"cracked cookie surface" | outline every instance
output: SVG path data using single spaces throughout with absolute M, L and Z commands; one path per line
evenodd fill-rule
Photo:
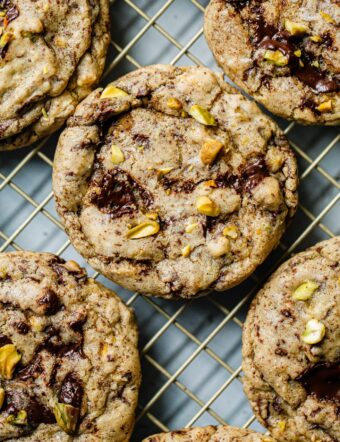
M 253 301 L 245 324 L 243 336 L 243 352 L 244 388 L 259 421 L 270 430 L 272 436 L 281 441 L 311 442 L 315 441 L 334 442 L 340 439 L 339 409 L 340 405 L 340 306 L 339 298 L 340 288 L 340 236 L 320 243 L 286 261 L 271 277 Z
M 218 63 L 232 80 L 272 112 L 285 118 L 296 120 L 304 124 L 317 124 L 338 125 L 340 121 L 340 36 L 339 29 L 340 11 L 339 2 L 335 0 L 288 1 L 278 0 L 211 0 L 205 15 L 205 35 L 209 45 Z
M 268 436 L 246 429 L 242 429 L 229 426 L 211 426 L 187 428 L 180 430 L 167 433 L 162 433 L 153 435 L 143 440 L 143 442 L 274 442 L 274 439 Z
M 223 291 L 239 283 L 251 274 L 277 244 L 285 228 L 286 222 L 295 212 L 296 203 L 297 172 L 295 158 L 280 129 L 253 104 L 224 82 L 221 76 L 203 68 L 181 68 L 159 65 L 144 68 L 131 73 L 114 82 L 104 90 L 96 90 L 80 104 L 59 141 L 54 162 L 53 183 L 57 209 L 73 244 L 92 266 L 114 281 L 132 290 L 157 296 L 190 298 L 204 294 L 214 289 Z
M 79 101 L 89 94 L 99 79 L 104 67 L 106 53 L 109 41 L 109 6 L 107 0 L 79 0 L 71 2 L 64 0 L 58 2 L 47 0 L 7 0 L 2 2 L 0 24 L 3 29 L 0 45 L 0 150 L 9 150 L 25 146 L 57 130 L 72 113 Z
M 86 272 L 73 261 L 65 261 L 54 255 L 45 253 L 16 252 L 0 254 L 0 440 L 13 441 L 93 441 L 128 442 L 132 430 L 140 380 L 140 369 L 137 345 L 137 328 L 133 313 L 114 293 L 87 276 Z

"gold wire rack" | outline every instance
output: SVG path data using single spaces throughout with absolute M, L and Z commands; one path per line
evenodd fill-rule
M 138 440 L 152 433 L 196 424 L 234 424 L 245 427 L 259 428 L 242 392 L 242 375 L 240 350 L 242 325 L 248 303 L 263 281 L 281 262 L 295 252 L 322 239 L 330 238 L 339 233 L 340 200 L 340 137 L 339 128 L 307 128 L 283 121 L 279 121 L 297 156 L 300 168 L 300 200 L 298 212 L 278 248 L 256 274 L 243 284 L 227 294 L 212 295 L 193 302 L 167 302 L 130 293 L 116 287 L 119 294 L 136 310 L 141 330 L 141 349 L 144 379 L 133 439 Z M 172 64 L 212 65 L 210 53 L 205 45 L 202 27 L 204 10 L 209 0 L 111 0 L 112 36 L 109 58 L 103 79 L 103 84 L 129 70 L 151 62 L 166 62 Z M 50 251 L 65 257 L 75 253 L 63 232 L 62 226 L 54 210 L 51 183 L 52 161 L 57 135 L 43 140 L 33 148 L 0 155 L 0 252 L 25 249 Z M 108 281 L 95 272 L 94 277 L 102 279 L 109 286 Z M 38 171 L 42 171 L 41 177 L 35 181 Z M 157 50 L 162 43 L 162 53 Z

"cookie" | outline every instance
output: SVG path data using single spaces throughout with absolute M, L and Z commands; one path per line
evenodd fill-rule
M 57 130 L 74 111 L 79 101 L 89 94 L 99 79 L 104 68 L 106 52 L 109 42 L 109 5 L 107 0 L 78 0 L 71 3 L 65 0 L 60 2 L 23 0 L 12 1 L 6 0 L 2 11 L 5 15 L 0 20 L 4 30 L 2 37 L 4 43 L 0 47 L 0 66 L 1 72 L 0 93 L 0 150 L 9 150 L 25 146 Z
M 251 274 L 277 244 L 285 228 L 286 222 L 295 212 L 296 203 L 297 172 L 295 158 L 280 129 L 253 104 L 224 82 L 221 76 L 205 68 L 156 65 L 137 70 L 110 84 L 105 90 L 97 89 L 80 104 L 60 138 L 54 161 L 53 184 L 57 210 L 73 244 L 92 266 L 112 280 L 131 290 L 168 298 L 180 297 L 191 298 L 214 290 L 223 291 L 239 283 Z
M 272 276 L 253 301 L 246 321 L 243 336 L 243 352 L 244 388 L 259 421 L 270 430 L 271 434 L 279 441 L 313 442 L 317 441 L 332 442 L 340 440 L 340 422 L 339 418 L 340 396 L 340 306 L 339 298 L 340 286 L 340 236 L 320 243 L 286 261 Z
M 140 369 L 137 345 L 137 328 L 133 313 L 114 293 L 87 276 L 86 272 L 73 261 L 65 261 L 52 254 L 24 252 L 0 253 L 0 440 L 23 441 L 103 441 L 118 442 L 128 441 L 132 430 L 140 380 Z
M 143 440 L 143 442 L 219 442 L 275 442 L 272 438 L 256 432 L 246 429 L 242 429 L 229 426 L 208 426 L 206 427 L 202 427 L 188 428 L 167 433 L 162 433 L 151 436 Z
M 304 124 L 338 125 L 340 121 L 340 35 L 338 26 L 340 18 L 340 4 L 335 0 L 288 1 L 278 0 L 265 1 L 249 0 L 211 0 L 205 15 L 205 37 L 218 63 L 232 80 L 272 112 L 287 119 L 292 119 Z

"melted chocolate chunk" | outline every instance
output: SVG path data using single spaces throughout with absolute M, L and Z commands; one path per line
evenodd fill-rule
M 82 332 L 83 325 L 86 323 L 87 319 L 86 315 L 85 317 L 83 317 L 70 323 L 70 326 L 73 331 L 78 332 Z
M 83 338 L 82 336 L 78 341 L 66 343 L 61 342 L 60 334 L 59 330 L 50 325 L 45 331 L 47 335 L 46 339 L 37 347 L 36 351 L 37 353 L 41 351 L 45 350 L 57 357 L 72 356 L 76 356 L 85 357 L 82 350 Z
M 137 210 L 139 206 L 148 207 L 152 204 L 153 200 L 152 195 L 140 185 L 126 172 L 118 168 L 116 168 L 111 171 L 101 175 L 95 178 L 94 183 L 100 190 L 99 194 L 94 192 L 90 198 L 90 201 L 103 211 L 110 214 L 112 218 L 116 218 L 132 213 Z
M 272 50 L 278 50 L 286 56 L 290 58 L 292 57 L 295 49 L 295 47 L 292 41 L 290 41 L 290 37 L 288 33 L 284 32 L 276 32 L 272 38 L 266 36 L 262 39 L 258 45 L 259 48 L 267 49 Z
M 83 395 L 83 388 L 82 383 L 74 373 L 68 373 L 64 379 L 62 383 L 60 391 L 58 397 L 59 402 L 71 405 L 80 409 Z
M 266 23 L 262 15 L 263 12 L 261 7 L 256 6 L 253 10 L 256 18 L 248 21 L 253 25 L 254 30 L 253 41 L 257 48 L 273 50 L 278 50 L 288 57 L 289 61 L 288 65 L 291 70 L 291 74 L 296 76 L 298 79 L 318 93 L 338 92 L 340 89 L 340 80 L 336 76 L 332 76 L 327 72 L 313 66 L 311 64 L 315 57 L 304 50 L 303 37 L 293 36 L 283 30 L 279 30 L 274 26 Z M 323 35 L 323 40 L 322 44 L 328 48 L 332 46 L 333 40 L 331 36 L 327 33 Z M 293 53 L 298 49 L 302 49 L 302 59 L 304 66 L 299 66 L 299 58 Z M 256 66 L 256 62 L 253 67 L 245 73 L 243 78 L 246 82 L 249 76 L 249 72 Z
M 328 78 L 327 73 L 324 72 L 310 65 L 306 65 L 304 68 L 300 69 L 295 72 L 296 77 L 301 81 L 306 84 L 317 92 L 322 93 L 332 92 L 336 92 L 340 90 L 340 81 L 336 77 L 332 78 Z
M 4 346 L 8 344 L 11 344 L 12 343 L 11 339 L 4 335 L 0 335 L 0 347 Z
M 55 314 L 59 310 L 61 306 L 59 300 L 59 299 L 56 293 L 50 289 L 48 289 L 42 297 L 38 300 L 38 305 L 43 306 L 44 312 L 47 315 L 51 315 Z
M 24 335 L 28 333 L 30 329 L 30 328 L 27 323 L 23 322 L 24 321 L 21 321 L 14 323 L 15 328 L 17 329 L 19 333 Z
M 259 157 L 250 161 L 248 165 L 242 169 L 241 173 L 243 188 L 245 191 L 249 192 L 257 186 L 265 177 L 269 176 L 268 168 L 267 167 L 265 161 L 263 157 Z
M 340 404 L 340 362 L 336 362 L 334 363 L 319 363 L 304 371 L 297 379 L 304 387 L 308 394 L 312 394 L 321 400 L 331 401 Z
M 249 23 L 253 25 L 255 31 L 253 37 L 253 42 L 257 45 L 265 38 L 271 38 L 277 32 L 277 28 L 275 26 L 271 25 L 265 21 L 262 15 L 262 10 L 260 7 L 256 7 L 253 12 L 255 13 L 255 19 L 253 19 L 249 20 Z
M 43 372 L 43 368 L 41 366 L 41 357 L 39 356 L 32 361 L 27 365 L 25 367 L 18 371 L 16 378 L 21 380 L 24 381 L 31 379 L 35 379 L 37 376 Z
M 226 0 L 227 3 L 231 4 L 234 8 L 236 10 L 239 12 L 240 11 L 243 9 L 249 4 L 250 0 Z
M 29 394 L 27 390 L 24 386 L 15 385 L 7 389 L 5 398 L 4 411 L 9 414 L 17 414 L 21 410 L 25 410 L 27 413 L 27 419 L 30 426 L 36 427 L 41 423 L 50 424 L 55 423 L 55 419 L 54 415 L 51 410 L 43 405 L 36 397 Z
M 249 163 L 244 167 L 239 169 L 239 173 L 238 175 L 227 173 L 222 175 L 218 175 L 215 181 L 218 187 L 221 188 L 233 187 L 237 193 L 247 192 L 251 192 L 265 177 L 269 176 L 269 172 L 265 162 L 264 157 L 260 157 L 251 159 Z

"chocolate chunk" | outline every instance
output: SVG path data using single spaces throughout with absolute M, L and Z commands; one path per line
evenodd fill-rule
M 270 38 L 277 33 L 277 28 L 274 26 L 266 22 L 265 21 L 262 15 L 262 11 L 260 7 L 256 7 L 253 11 L 255 14 L 255 19 L 253 19 L 249 20 L 249 24 L 252 24 L 255 30 L 253 37 L 253 42 L 257 45 L 265 38 Z
M 163 176 L 160 180 L 161 184 L 163 185 L 165 189 L 169 189 L 174 192 L 177 193 L 181 192 L 186 193 L 191 193 L 200 182 L 196 183 L 195 182 L 191 180 L 181 181 L 176 178 L 169 178 L 165 176 Z
M 62 383 L 60 391 L 58 397 L 58 402 L 71 405 L 80 409 L 83 395 L 83 388 L 82 383 L 74 373 L 68 373 L 64 379 Z
M 35 396 L 31 396 L 28 392 L 27 388 L 23 385 L 13 385 L 6 389 L 5 403 L 3 412 L 4 411 L 9 414 L 17 414 L 20 410 L 24 410 L 27 412 L 28 422 L 29 425 L 35 427 L 41 423 L 50 424 L 55 423 L 55 419 L 53 414 L 50 409 L 44 406 Z
M 306 84 L 317 92 L 321 93 L 334 92 L 338 92 L 340 89 L 340 81 L 336 77 L 332 78 L 328 78 L 327 73 L 323 72 L 316 68 L 308 65 L 303 68 L 296 71 L 295 74 L 297 78 L 301 81 Z
M 11 339 L 4 335 L 0 335 L 0 347 L 4 346 L 8 344 L 11 344 L 12 343 Z
M 227 3 L 231 4 L 234 8 L 236 10 L 239 12 L 243 9 L 249 4 L 250 0 L 226 0 Z
M 59 299 L 56 293 L 50 289 L 47 289 L 44 295 L 39 299 L 38 304 L 41 306 L 43 306 L 44 312 L 47 315 L 52 315 L 56 313 L 60 308 L 60 304 Z
M 43 372 L 43 368 L 41 366 L 41 358 L 42 357 L 38 356 L 27 365 L 25 367 L 18 371 L 16 378 L 25 381 L 30 379 L 34 379 L 40 374 Z
M 126 172 L 118 168 L 116 168 L 106 174 L 98 173 L 94 180 L 94 184 L 100 189 L 100 193 L 94 192 L 90 198 L 90 201 L 103 211 L 110 214 L 112 218 L 116 218 L 135 212 L 141 205 L 145 208 L 149 207 L 153 201 L 152 195 L 140 185 Z
M 241 176 L 243 184 L 243 189 L 248 192 L 255 188 L 265 177 L 269 176 L 268 168 L 267 167 L 265 161 L 263 157 L 259 157 L 250 161 L 248 165 L 243 168 L 241 172 Z
M 290 41 L 289 34 L 284 32 L 277 32 L 272 38 L 265 36 L 261 41 L 258 46 L 260 48 L 272 50 L 278 50 L 288 57 L 291 58 L 293 55 L 295 48 L 294 44 Z
M 17 329 L 20 334 L 24 335 L 28 333 L 30 329 L 29 325 L 26 323 L 22 321 L 20 321 L 13 324 L 16 329 Z
M 326 363 L 319 363 L 305 370 L 297 379 L 304 387 L 308 394 L 312 394 L 321 400 L 331 401 L 340 404 L 340 362 L 329 363 L 325 362 Z

